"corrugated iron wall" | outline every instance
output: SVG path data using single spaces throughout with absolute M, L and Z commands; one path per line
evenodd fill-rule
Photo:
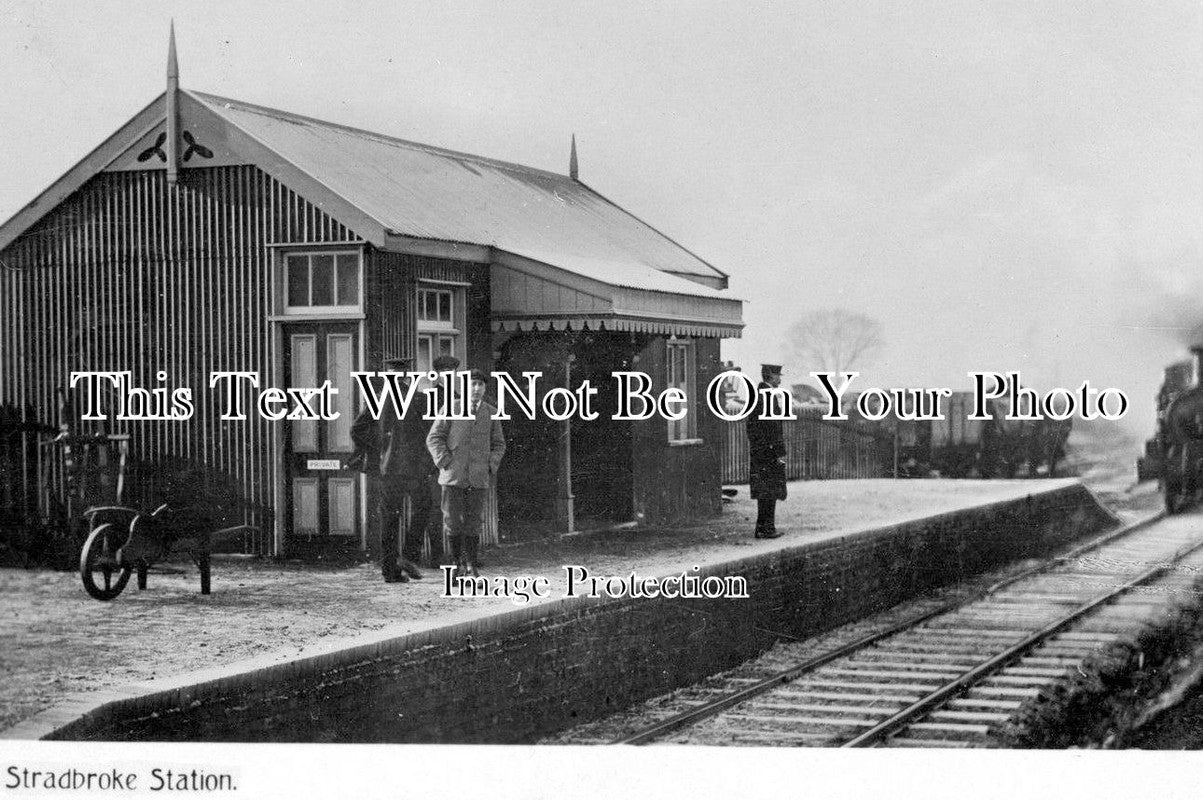
M 463 285 L 465 290 L 465 333 L 466 351 L 463 367 L 491 371 L 493 366 L 489 295 L 490 279 L 489 265 L 371 250 L 368 269 L 366 370 L 379 368 L 381 355 L 392 354 L 413 358 L 417 357 L 417 317 L 416 300 L 418 284 L 422 281 L 446 282 Z M 490 492 L 482 543 L 488 545 L 499 542 L 496 490 Z M 374 534 L 368 538 L 371 546 L 375 547 Z M 449 543 L 444 541 L 444 552 L 450 552 Z
M 378 251 L 372 251 L 369 272 L 369 303 L 374 303 L 374 310 L 367 313 L 369 325 L 366 369 L 378 365 L 380 356 L 387 353 L 413 358 L 417 356 L 417 313 L 415 304 L 418 282 L 423 281 L 447 282 L 465 285 L 467 325 L 466 333 L 467 353 L 466 364 L 485 370 L 491 369 L 492 337 L 489 321 L 489 265 Z
M 635 518 L 649 524 L 671 523 L 717 515 L 721 512 L 720 459 L 715 442 L 722 439 L 720 419 L 706 412 L 700 402 L 709 383 L 721 371 L 718 338 L 693 339 L 696 356 L 693 386 L 687 390 L 695 405 L 697 443 L 679 447 L 668 445 L 668 423 L 659 416 L 631 423 L 634 509 Z M 664 390 L 668 373 L 666 336 L 632 338 L 638 347 L 638 357 L 630 368 L 646 372 L 652 379 L 654 393 Z
M 139 458 L 179 457 L 214 468 L 236 480 L 248 501 L 270 507 L 275 480 L 271 425 L 253 414 L 246 422 L 220 422 L 216 393 L 208 388 L 208 374 L 216 369 L 258 370 L 262 385 L 271 384 L 272 343 L 268 318 L 274 305 L 270 244 L 288 242 L 344 242 L 357 239 L 350 231 L 254 166 L 184 169 L 177 187 L 168 187 L 164 170 L 100 173 L 1 254 L 0 401 L 23 407 L 29 403 L 40 420 L 57 421 L 57 389 L 66 386 L 71 370 L 129 370 L 140 388 L 191 386 L 197 413 L 188 421 L 94 423 L 94 428 L 133 434 L 132 453 Z M 264 525 L 264 533 L 246 549 L 256 552 L 270 551 L 270 525 Z M 166 371 L 166 382 L 155 380 L 158 370 Z

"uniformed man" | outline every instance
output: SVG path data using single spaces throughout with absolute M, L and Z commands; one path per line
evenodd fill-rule
M 750 468 L 750 494 L 757 502 L 758 509 L 755 533 L 755 538 L 776 538 L 782 535 L 775 527 L 775 506 L 777 501 L 786 499 L 786 485 L 784 428 L 781 420 L 768 419 L 771 409 L 779 416 L 789 410 L 783 406 L 789 401 L 781 397 L 771 402 L 772 396 L 761 390 L 775 389 L 782 384 L 781 365 L 763 364 L 761 370 L 762 379 L 757 388 L 757 401 L 754 413 L 748 417 L 746 425 L 749 444 Z
M 391 402 L 385 402 L 378 420 L 373 420 L 365 409 L 353 423 L 351 434 L 357 451 L 367 453 L 365 472 L 378 474 L 377 494 L 377 523 L 380 529 L 381 570 L 383 579 L 390 584 L 423 577 L 417 565 L 434 502 L 429 481 L 435 467 L 426 452 L 425 438 L 429 423 L 423 420 L 424 409 L 420 403 L 411 405 L 404 417 L 397 416 Z M 383 370 L 390 372 L 408 372 L 412 367 L 412 359 L 392 356 L 383 359 Z M 406 497 L 410 502 L 411 518 L 405 528 L 404 543 L 399 548 L 398 531 Z M 401 383 L 403 392 L 409 383 L 405 378 Z

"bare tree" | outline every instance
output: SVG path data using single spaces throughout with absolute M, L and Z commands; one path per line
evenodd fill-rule
M 860 366 L 877 355 L 882 346 L 880 325 L 875 319 L 863 314 L 838 308 L 815 310 L 801 317 L 787 331 L 786 347 L 794 362 L 802 365 L 806 372 L 813 371 L 841 372 Z

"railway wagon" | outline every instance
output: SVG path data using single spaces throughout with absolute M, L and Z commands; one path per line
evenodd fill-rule
M 943 477 L 967 477 L 972 476 L 979 462 L 986 422 L 969 419 L 972 409 L 972 394 L 968 392 L 955 392 L 949 397 L 940 397 L 939 412 L 945 418 L 940 420 L 898 420 L 897 426 L 899 466 L 900 474 L 910 477 L 922 477 L 935 473 Z
M 941 399 L 939 409 L 942 420 L 900 420 L 897 424 L 899 475 L 905 477 L 947 477 L 1014 478 L 1026 469 L 1027 477 L 1055 476 L 1058 461 L 1062 458 L 1070 430 L 1070 421 L 1006 419 L 1011 407 L 1007 402 L 991 401 L 986 405 L 990 418 L 985 420 L 969 419 L 973 411 L 973 392 L 963 391 Z

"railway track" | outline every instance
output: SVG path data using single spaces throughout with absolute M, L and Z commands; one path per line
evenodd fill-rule
M 1163 592 L 1191 591 L 1197 572 L 1203 572 L 1203 528 L 1197 517 L 1177 517 L 1129 526 L 993 586 L 975 597 L 931 608 L 886 628 L 766 674 L 762 667 L 736 670 L 705 688 L 704 699 L 640 729 L 615 738 L 614 743 L 643 744 L 654 742 L 813 746 L 990 747 L 998 730 L 1043 688 L 1113 642 L 1135 632 L 1164 603 Z

